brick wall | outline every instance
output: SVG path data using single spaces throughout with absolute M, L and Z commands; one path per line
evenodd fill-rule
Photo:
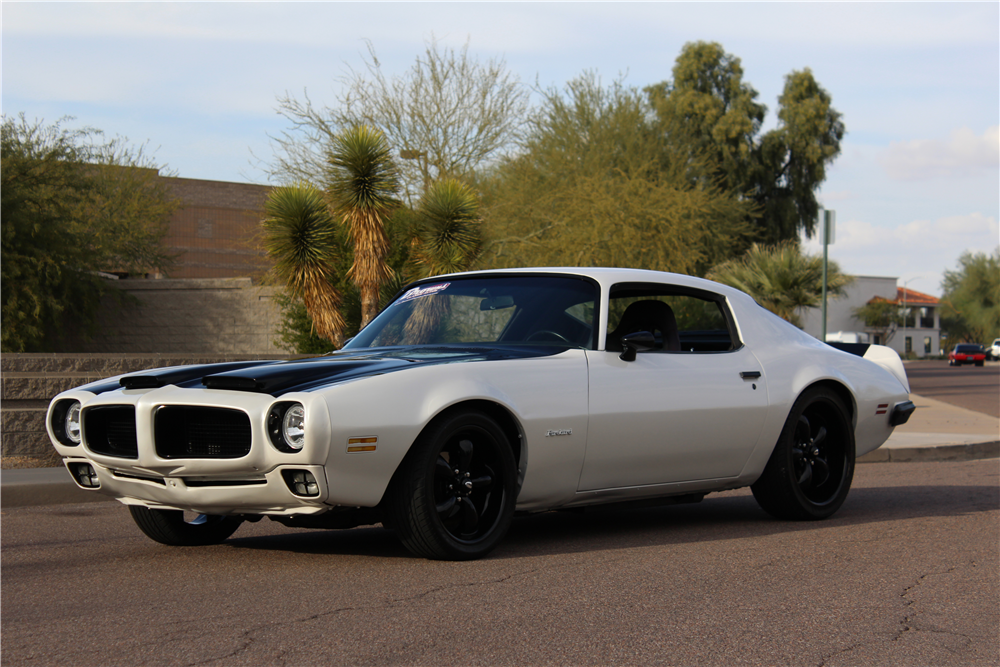
M 167 274 L 173 279 L 200 278 L 229 278 L 261 275 L 269 266 L 265 256 L 258 246 L 257 237 L 264 202 L 270 190 L 268 186 L 205 180 L 163 177 L 176 197 L 181 200 L 182 206 L 171 218 L 169 231 L 162 244 L 169 250 L 179 255 Z

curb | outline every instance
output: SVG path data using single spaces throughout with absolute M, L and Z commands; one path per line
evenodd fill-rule
M 67 470 L 63 467 L 5 470 L 0 473 L 0 507 L 7 508 L 100 502 L 111 501 L 115 499 L 93 491 L 81 489 L 72 481 Z M 943 445 L 939 446 L 879 448 L 857 459 L 855 463 L 932 462 L 952 462 L 994 458 L 1000 457 L 1000 440 L 981 443 Z
M 914 462 L 929 461 L 965 461 L 1000 457 L 1000 441 L 968 444 L 955 444 L 925 447 L 912 447 L 880 448 L 873 451 L 856 459 L 856 463 Z

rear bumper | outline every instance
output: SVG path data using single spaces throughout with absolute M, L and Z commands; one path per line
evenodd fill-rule
M 906 401 L 896 405 L 893 409 L 890 416 L 890 423 L 893 427 L 901 425 L 906 423 L 916 408 L 912 401 Z

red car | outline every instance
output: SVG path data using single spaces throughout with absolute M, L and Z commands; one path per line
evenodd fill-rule
M 949 354 L 949 365 L 953 366 L 973 363 L 977 366 L 983 366 L 986 356 L 985 352 L 982 346 L 977 344 L 958 344 Z

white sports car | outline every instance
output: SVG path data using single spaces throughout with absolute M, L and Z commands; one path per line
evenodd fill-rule
M 212 544 L 226 540 L 244 520 L 268 518 L 296 527 L 343 528 L 382 522 L 416 555 L 441 559 L 470 559 L 486 555 L 503 537 L 516 513 L 623 503 L 644 504 L 699 501 L 710 492 L 749 486 L 764 511 L 783 519 L 820 519 L 832 515 L 846 499 L 857 457 L 879 447 L 914 410 L 903 365 L 894 350 L 876 345 L 826 345 L 770 313 L 743 292 L 701 279 L 644 270 L 547 268 L 463 273 L 422 280 L 407 287 L 341 351 L 310 359 L 171 367 L 113 377 L 65 392 L 52 399 L 47 416 L 48 434 L 77 485 L 122 501 L 146 536 L 168 545 Z

